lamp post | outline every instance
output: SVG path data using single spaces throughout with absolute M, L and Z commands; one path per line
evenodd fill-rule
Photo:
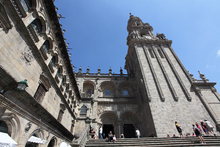
M 28 86 L 26 78 L 25 80 L 23 80 L 19 82 L 15 83 L 17 84 L 12 83 L 14 84 L 10 84 L 4 88 L 0 90 L 0 94 L 3 94 L 8 91 L 11 90 L 18 89 L 16 90 L 24 91 Z
M 28 88 L 27 80 L 26 79 L 17 83 L 18 85 L 17 84 L 17 89 L 20 90 L 24 91 L 26 88 L 27 86 Z

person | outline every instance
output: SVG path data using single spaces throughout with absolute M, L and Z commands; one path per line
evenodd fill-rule
M 214 134 L 214 127 L 211 123 L 210 121 L 206 120 L 204 120 L 204 124 L 205 123 L 207 127 L 208 133 Z
M 204 144 L 205 142 L 204 138 L 203 138 L 201 133 L 199 129 L 200 128 L 198 128 L 193 124 L 192 123 L 194 134 L 195 132 L 196 137 L 198 137 L 201 143 Z
M 202 130 L 199 124 L 196 122 L 195 124 L 196 126 L 202 135 Z
M 113 134 L 111 130 L 108 135 L 108 140 L 110 143 L 113 139 Z
M 206 124 L 201 120 L 200 122 L 202 129 L 206 135 L 207 133 L 208 135 L 208 132 Z
M 180 124 L 177 123 L 177 121 L 175 121 L 175 125 L 178 132 L 181 138 L 182 137 L 183 137 L 182 133 L 182 129 L 180 125 Z
M 99 130 L 99 139 L 103 139 L 102 133 L 103 135 L 103 130 L 102 125 Z
M 120 136 L 120 138 L 124 138 L 124 134 L 122 133 Z
M 91 138 L 94 139 L 95 139 L 96 135 L 95 136 L 96 133 L 94 129 L 92 127 L 91 132 Z
M 137 138 L 140 138 L 140 132 L 137 128 L 136 130 L 136 134 Z
M 113 135 L 113 140 L 112 138 L 113 143 L 116 141 L 116 137 L 117 136 Z

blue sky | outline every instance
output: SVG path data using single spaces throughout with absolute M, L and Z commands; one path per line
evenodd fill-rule
M 218 83 L 216 87 L 220 93 L 220 70 L 219 66 L 220 58 L 220 0 L 56 0 L 55 5 L 59 8 L 58 13 L 62 14 L 65 18 L 60 20 L 60 22 L 66 31 L 64 35 L 70 45 L 72 55 L 71 59 L 77 71 L 81 65 L 84 70 L 89 66 L 92 72 L 96 72 L 99 66 L 103 72 L 107 73 L 110 66 L 114 73 L 119 73 L 120 67 L 124 67 L 127 50 L 126 40 L 127 36 L 127 23 L 130 11 L 134 15 L 140 17 L 144 22 L 148 22 L 154 29 L 154 33 L 164 33 L 168 39 L 173 41 L 172 47 L 188 71 L 189 70 L 198 79 L 198 70 L 206 75 L 206 76 L 210 81 L 214 81 Z

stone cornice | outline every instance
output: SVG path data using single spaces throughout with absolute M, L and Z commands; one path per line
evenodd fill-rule
M 133 46 L 135 44 L 139 45 L 137 44 L 150 45 L 148 44 L 153 45 L 166 45 L 171 46 L 172 42 L 171 40 L 157 39 L 152 39 L 138 38 L 134 38 L 127 40 L 127 45 L 129 46 Z
M 200 80 L 195 80 L 197 81 L 193 81 L 192 84 L 194 86 L 199 86 L 197 87 L 201 86 L 212 87 L 217 84 L 215 82 L 211 82 Z
M 67 70 L 69 74 L 70 80 L 74 88 L 76 95 L 76 97 L 80 99 L 80 94 L 75 78 L 72 65 L 71 64 L 71 63 L 68 52 L 67 51 L 66 42 L 65 44 L 63 33 L 57 15 L 56 9 L 54 5 L 53 0 L 43 0 L 43 1 L 45 4 L 48 16 L 49 16 L 51 23 L 52 21 L 54 25 L 53 29 L 55 33 L 56 39 L 59 43 L 59 45 L 60 51 L 63 57 L 64 61 L 64 65 L 66 65 Z

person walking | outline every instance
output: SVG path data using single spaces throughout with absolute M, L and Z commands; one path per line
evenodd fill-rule
M 99 130 L 99 139 L 103 139 L 103 135 L 101 134 L 103 134 L 103 130 L 102 125 Z
M 214 127 L 211 123 L 210 121 L 206 120 L 204 120 L 204 124 L 205 123 L 207 127 L 208 133 L 210 133 L 214 135 Z
M 136 129 L 136 134 L 137 138 L 140 138 L 140 133 L 139 129 Z
M 177 121 L 175 121 L 175 125 L 178 132 L 181 138 L 182 137 L 183 137 L 182 133 L 182 129 L 180 125 L 180 124 L 177 123 Z
M 207 136 L 208 134 L 208 130 L 206 124 L 201 120 L 200 122 L 202 129 Z
M 201 133 L 199 129 L 193 124 L 192 123 L 194 134 L 195 132 L 196 137 L 198 137 L 201 143 L 204 144 L 205 142 L 204 138 L 203 138 Z

